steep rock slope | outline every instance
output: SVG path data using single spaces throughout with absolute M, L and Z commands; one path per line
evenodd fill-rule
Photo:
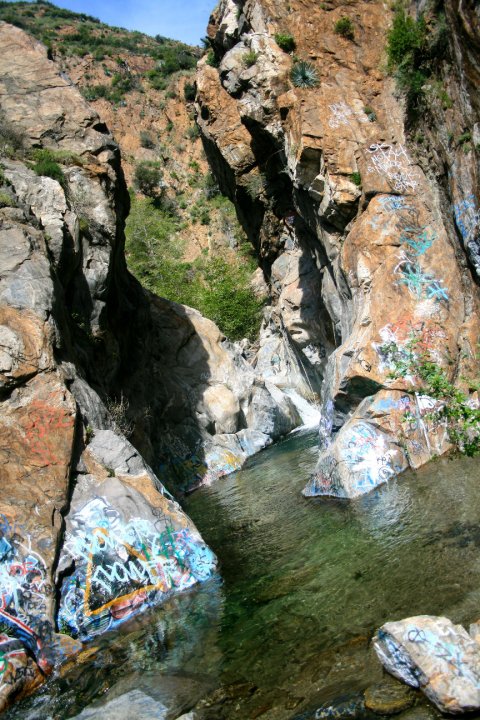
M 147 296 L 126 270 L 123 254 L 123 226 L 129 203 L 116 144 L 97 115 L 47 57 L 46 48 L 16 28 L 0 22 L 1 193 L 0 212 L 0 455 L 2 488 L 0 554 L 1 638 L 4 668 L 0 680 L 0 709 L 34 687 L 66 657 L 81 649 L 81 642 L 116 626 L 121 621 L 214 574 L 216 558 L 139 453 L 121 433 L 122 372 L 127 372 L 130 343 L 155 326 L 154 314 L 162 309 L 165 328 L 163 343 L 171 345 L 170 327 L 187 327 L 190 341 L 197 333 L 186 309 Z M 143 384 L 154 398 L 152 367 L 136 366 Z M 233 362 L 221 346 L 218 330 L 212 330 L 212 354 Z M 118 390 L 121 402 L 111 400 Z
M 450 379 L 461 383 L 476 372 L 479 291 L 463 247 L 474 263 L 478 223 L 475 219 L 476 163 L 473 145 L 468 154 L 457 148 L 449 183 L 439 184 L 446 171 L 415 157 L 406 141 L 403 106 L 396 95 L 393 81 L 380 70 L 391 16 L 379 2 L 327 3 L 222 0 L 211 18 L 209 33 L 218 68 L 199 63 L 197 109 L 206 151 L 219 182 L 238 205 L 240 217 L 258 253 L 264 273 L 277 300 L 272 311 L 278 332 L 283 329 L 323 381 L 319 468 L 304 493 L 351 497 L 367 492 L 409 466 L 417 467 L 450 446 L 445 426 L 434 421 L 436 401 L 414 390 L 421 384 L 414 369 L 425 352 Z M 477 117 L 468 93 L 476 68 L 471 52 L 465 62 L 470 69 L 458 91 L 470 124 Z M 452 4 L 448 10 L 463 33 L 475 33 L 475 22 Z M 284 34 L 296 43 L 295 58 L 282 51 L 275 39 Z M 459 76 L 464 62 L 459 36 L 453 35 Z M 464 242 L 455 234 L 454 217 Z

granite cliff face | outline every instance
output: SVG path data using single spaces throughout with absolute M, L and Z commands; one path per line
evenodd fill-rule
M 3 670 L 0 681 L 0 709 L 34 687 L 68 656 L 80 650 L 82 642 L 214 574 L 217 561 L 192 524 L 165 489 L 144 459 L 122 433 L 134 430 L 125 416 L 127 401 L 122 389 L 122 374 L 127 373 L 131 344 L 154 329 L 175 356 L 172 337 L 193 343 L 202 318 L 190 317 L 190 311 L 147 296 L 126 270 L 123 254 L 123 224 L 129 205 L 117 147 L 104 124 L 47 57 L 46 49 L 21 31 L 2 23 L 0 29 L 1 184 L 0 235 L 0 385 L 1 389 L 0 452 L 2 476 L 0 561 Z M 132 363 L 131 376 L 154 400 L 157 396 L 152 364 Z M 231 356 L 221 346 L 220 335 L 210 322 L 211 357 L 232 364 Z M 200 380 L 185 378 L 184 397 Z M 139 380 L 138 372 L 152 372 Z
M 210 578 L 216 571 L 216 558 L 159 479 L 169 480 L 169 487 L 183 489 L 210 481 L 241 466 L 245 459 L 302 422 L 292 400 L 246 361 L 241 348 L 228 343 L 215 325 L 196 311 L 147 293 L 127 271 L 124 255 L 124 221 L 130 207 L 118 147 L 101 119 L 49 57 L 46 48 L 15 27 L 0 22 L 0 401 L 0 452 L 2 475 L 0 558 L 1 596 L 1 646 L 6 667 L 0 679 L 0 708 L 34 688 L 86 641 L 111 629 L 133 615 L 161 603 L 166 597 Z
M 436 401 L 423 392 L 414 368 L 424 353 L 459 386 L 478 372 L 476 353 L 479 335 L 477 259 L 478 245 L 477 101 L 474 90 L 477 67 L 478 21 L 474 8 L 447 2 L 445 8 L 451 29 L 444 42 L 449 46 L 448 65 L 438 64 L 453 100 L 444 111 L 432 80 L 428 114 L 416 120 L 417 146 L 392 77 L 385 75 L 385 43 L 393 15 L 379 2 L 320 3 L 222 0 L 212 16 L 209 28 L 214 63 L 199 62 L 197 109 L 206 152 L 224 191 L 234 198 L 242 222 L 255 246 L 271 292 L 277 337 L 286 334 L 322 386 L 321 453 L 316 473 L 304 493 L 352 497 L 365 493 L 410 466 L 417 467 L 451 447 L 444 424 L 435 422 Z M 295 58 L 281 50 L 275 39 L 280 33 L 296 41 Z M 311 82 L 292 81 L 302 60 L 313 77 Z M 435 31 L 436 8 L 423 6 Z M 348 16 L 348 33 L 337 22 Z M 454 143 L 453 138 L 469 129 L 468 135 Z

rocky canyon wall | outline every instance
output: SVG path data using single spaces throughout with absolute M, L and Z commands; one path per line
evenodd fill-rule
M 443 9 L 452 28 L 444 41 L 450 49 L 437 72 L 445 72 L 451 100 L 446 111 L 426 78 L 427 112 L 413 124 L 392 78 L 386 74 L 386 37 L 394 14 L 377 2 L 326 3 L 222 0 L 210 19 L 209 34 L 212 48 L 209 58 L 200 61 L 197 82 L 197 112 L 207 154 L 221 186 L 237 204 L 239 216 L 254 245 L 273 299 L 272 315 L 322 384 L 321 453 L 316 473 L 304 494 L 352 497 L 363 494 L 410 466 L 416 468 L 451 447 L 447 428 L 437 418 L 438 402 L 422 390 L 416 367 L 426 355 L 450 381 L 462 386 L 478 372 L 477 345 L 479 336 L 477 143 L 478 98 L 474 98 L 478 17 L 474 7 L 447 3 L 445 8 L 426 8 L 432 33 Z M 295 43 L 295 51 L 283 52 L 281 34 Z M 454 138 L 469 129 L 466 139 L 454 142 Z

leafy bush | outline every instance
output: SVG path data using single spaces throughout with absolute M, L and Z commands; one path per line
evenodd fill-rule
M 54 159 L 48 150 L 41 150 L 43 151 L 38 151 L 36 160 L 32 168 L 37 175 L 49 177 L 57 181 L 64 189 L 66 185 L 66 180 L 62 169 L 59 163 Z
M 184 97 L 187 102 L 192 102 L 195 100 L 196 92 L 196 85 L 194 81 L 194 83 L 186 82 L 184 86 Z
M 207 53 L 207 56 L 206 63 L 211 66 L 217 68 L 219 65 L 219 61 L 216 57 L 214 52 L 213 49 L 209 49 Z
M 81 88 L 81 92 L 83 96 L 88 102 L 92 102 L 100 98 L 104 98 L 108 99 L 110 91 L 108 86 L 104 84 L 100 84 L 93 86 L 88 86 Z
M 160 184 L 163 174 L 158 163 L 145 161 L 146 162 L 140 162 L 136 167 L 134 177 L 136 187 L 140 192 L 149 197 L 155 197 L 159 192 Z
M 242 55 L 242 64 L 246 67 L 248 68 L 253 66 L 256 62 L 258 58 L 258 53 L 252 50 L 250 50 Z
M 422 16 L 416 21 L 406 13 L 404 7 L 399 4 L 396 8 L 392 26 L 387 36 L 387 45 L 388 71 L 394 73 L 399 88 L 406 96 L 408 106 L 410 110 L 416 109 L 424 96 L 423 87 L 429 73 L 427 66 L 426 37 L 426 27 Z
M 290 53 L 294 51 L 296 47 L 296 43 L 294 38 L 291 34 L 285 33 L 276 33 L 274 37 L 277 44 L 284 52 Z
M 140 143 L 141 147 L 147 149 L 154 149 L 156 144 L 150 133 L 148 131 L 142 130 L 139 135 Z
M 475 401 L 459 389 L 449 380 L 445 371 L 434 361 L 429 353 L 420 349 L 419 339 L 414 338 L 408 344 L 406 350 L 402 352 L 395 346 L 396 351 L 391 354 L 394 359 L 395 370 L 391 373 L 391 377 L 399 377 L 414 376 L 420 380 L 420 385 L 415 391 L 429 396 L 438 401 L 438 406 L 430 414 L 432 420 L 445 423 L 450 440 L 460 452 L 470 456 L 480 453 L 480 409 Z M 479 387 L 479 381 L 468 381 L 470 389 L 478 391 Z
M 301 88 L 309 88 L 317 86 L 319 81 L 316 68 L 310 63 L 306 61 L 297 61 L 294 65 L 291 71 L 291 79 L 294 86 Z
M 338 34 L 347 39 L 352 40 L 354 39 L 354 26 L 352 20 L 348 17 L 344 16 L 335 23 L 334 30 L 335 33 Z
M 261 318 L 261 302 L 256 299 L 250 288 L 250 280 L 255 264 L 251 257 L 244 255 L 233 256 L 230 262 L 222 258 L 211 258 L 203 256 L 191 263 L 182 261 L 184 244 L 180 236 L 181 226 L 177 219 L 163 209 L 158 210 L 152 199 L 133 197 L 131 211 L 126 223 L 126 254 L 129 268 L 145 287 L 163 297 L 193 307 L 215 322 L 226 336 L 233 340 L 245 337 L 254 338 L 258 332 Z M 212 199 L 212 208 L 221 200 L 232 208 L 232 217 L 235 217 L 232 204 L 220 195 Z M 208 206 L 203 206 L 202 210 L 208 213 Z
M 361 186 L 362 182 L 361 178 L 361 174 L 359 172 L 355 172 L 351 174 L 350 178 L 353 183 L 359 187 Z
M 25 139 L 24 134 L 4 117 L 4 116 L 0 111 L 0 153 L 7 156 L 15 156 L 23 151 Z

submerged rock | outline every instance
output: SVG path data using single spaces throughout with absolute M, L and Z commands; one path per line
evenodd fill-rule
M 449 619 L 442 617 L 418 616 L 399 621 L 387 623 L 380 628 L 373 640 L 375 651 L 388 672 L 413 687 L 421 689 L 426 695 L 442 712 L 453 713 L 469 712 L 480 708 L 480 646 L 470 636 L 462 626 L 453 624 Z
M 366 707 L 379 715 L 393 715 L 401 712 L 407 709 L 414 703 L 415 695 L 409 688 L 387 676 L 384 680 L 367 688 L 364 695 Z

